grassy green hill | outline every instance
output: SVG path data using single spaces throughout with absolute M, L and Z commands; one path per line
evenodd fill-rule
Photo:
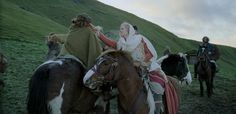
M 0 51 L 3 51 L 9 61 L 8 70 L 1 78 L 6 82 L 6 87 L 0 92 L 0 112 L 23 114 L 25 113 L 25 105 L 28 85 L 28 81 L 36 67 L 44 61 L 44 56 L 46 52 L 47 48 L 44 42 L 43 36 L 47 35 L 49 32 L 66 33 L 70 24 L 71 19 L 82 12 L 88 13 L 92 18 L 94 24 L 103 26 L 105 32 L 112 31 L 117 31 L 121 22 L 126 21 L 138 26 L 141 33 L 148 37 L 155 46 L 160 56 L 166 46 L 169 46 L 173 52 L 185 52 L 189 50 L 196 49 L 198 46 L 198 42 L 179 38 L 175 35 L 167 31 L 159 26 L 124 11 L 117 9 L 94 0 L 1 0 L 0 15 Z M 226 80 L 236 80 L 236 62 L 234 59 L 236 55 L 236 49 L 225 46 L 218 46 L 222 55 L 218 63 L 221 70 L 218 75 Z M 198 88 L 197 82 L 194 82 L 197 93 L 198 91 L 197 86 Z M 231 85 L 231 82 L 225 82 L 225 84 Z M 227 90 L 226 94 L 231 94 Z

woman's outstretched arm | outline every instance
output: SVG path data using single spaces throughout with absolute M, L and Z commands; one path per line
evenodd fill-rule
M 99 39 L 104 43 L 110 47 L 114 48 L 115 50 L 117 46 L 117 42 L 105 36 L 104 34 L 100 32 L 99 35 Z

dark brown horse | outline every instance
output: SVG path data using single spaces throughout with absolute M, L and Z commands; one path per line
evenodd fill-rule
M 215 74 L 216 68 L 214 63 L 211 63 L 209 58 L 207 54 L 208 53 L 206 48 L 204 47 L 202 47 L 202 49 L 198 56 L 197 70 L 198 78 L 200 85 L 200 95 L 203 96 L 203 92 L 204 88 L 203 85 L 203 81 L 205 81 L 207 89 L 207 96 L 210 97 L 213 93 L 213 81 Z
M 4 73 L 6 71 L 7 65 L 7 60 L 5 56 L 0 52 L 0 73 Z M 4 88 L 4 84 L 3 80 L 0 80 L 0 86 L 3 86 Z
M 27 108 L 28 114 L 67 114 L 72 112 L 75 113 L 85 113 L 94 112 L 95 108 L 94 104 L 98 97 L 94 95 L 83 85 L 83 79 L 85 70 L 83 66 L 76 59 L 70 58 L 57 58 L 55 59 L 46 61 L 37 68 L 34 73 L 30 81 L 29 86 L 29 90 L 27 102 Z M 48 44 L 56 45 L 52 42 Z
M 85 85 L 89 87 L 90 89 L 95 90 L 105 84 L 109 84 L 118 89 L 118 109 L 120 114 L 148 114 L 150 110 L 148 110 L 156 104 L 152 104 L 148 103 L 150 101 L 149 96 L 148 91 L 143 80 L 139 75 L 130 58 L 126 53 L 119 51 L 113 51 L 107 53 L 103 55 L 98 59 L 97 63 L 93 68 L 92 70 L 89 70 L 84 79 L 84 81 Z M 171 78 L 169 78 L 170 82 L 168 82 L 174 84 L 178 93 L 181 92 L 176 88 L 180 88 L 176 81 Z

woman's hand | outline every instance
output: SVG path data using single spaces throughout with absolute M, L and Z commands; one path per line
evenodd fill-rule
M 103 29 L 101 26 L 94 26 L 94 25 L 90 23 L 90 25 L 92 29 L 98 37 L 99 35 L 100 37 L 100 32 L 104 30 Z

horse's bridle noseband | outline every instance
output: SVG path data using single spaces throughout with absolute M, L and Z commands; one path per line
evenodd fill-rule
M 115 77 L 115 73 L 114 75 L 116 67 L 118 66 L 118 62 L 116 61 L 119 61 L 115 58 L 113 58 L 109 56 L 103 56 L 101 57 L 97 60 L 97 61 L 95 65 L 92 69 L 98 76 L 99 74 L 99 79 L 103 80 L 102 81 L 101 83 L 105 84 L 109 83 L 113 83 L 115 80 L 114 81 Z M 108 70 L 105 74 L 102 74 L 102 73 L 98 71 L 98 66 L 105 61 L 108 61 L 106 60 L 112 61 L 112 63 Z

